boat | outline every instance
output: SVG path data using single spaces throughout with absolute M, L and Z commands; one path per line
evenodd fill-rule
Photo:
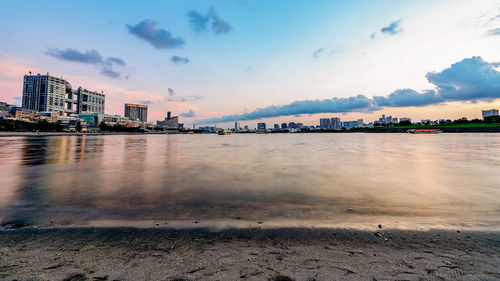
M 409 129 L 407 132 L 411 134 L 435 134 L 442 133 L 442 131 L 438 129 Z
M 217 130 L 217 134 L 220 135 L 225 135 L 226 133 L 224 130 L 220 129 L 221 130 Z

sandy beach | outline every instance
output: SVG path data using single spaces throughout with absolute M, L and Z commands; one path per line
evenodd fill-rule
M 29 228 L 0 231 L 0 280 L 500 280 L 500 232 L 435 230 L 427 231 L 395 230 L 380 228 L 369 231 L 342 229 L 283 228 L 273 229 L 249 228 L 216 231 L 200 228 L 178 230 L 159 226 L 155 228 L 52 228 L 45 229 Z

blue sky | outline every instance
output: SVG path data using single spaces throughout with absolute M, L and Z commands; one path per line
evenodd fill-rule
M 0 50 L 0 100 L 18 102 L 23 74 L 30 70 L 64 77 L 74 85 L 106 92 L 107 113 L 123 114 L 123 104 L 145 102 L 150 108 L 149 120 L 161 119 L 167 110 L 183 115 L 184 122 L 230 122 L 249 113 L 252 119 L 244 121 L 252 126 L 261 119 L 257 113 L 279 106 L 279 115 L 262 119 L 269 123 L 289 120 L 315 124 L 320 117 L 340 116 L 343 120 L 363 118 L 368 122 L 383 113 L 416 119 L 478 117 L 482 107 L 499 107 L 500 84 L 497 86 L 500 38 L 496 31 L 500 26 L 500 1 L 492 1 L 217 1 L 2 1 L 0 15 L 0 32 L 2 39 Z M 411 89 L 417 94 L 429 95 L 428 89 L 439 94 L 439 83 L 426 76 L 429 72 L 440 73 L 447 69 L 454 73 L 459 73 L 452 65 L 477 56 L 491 72 L 483 71 L 484 75 L 465 85 L 453 78 L 454 86 L 466 87 L 471 91 L 466 99 L 439 96 L 429 103 L 416 96 L 420 103 L 381 103 L 354 110 L 341 111 L 336 107 L 324 107 L 318 112 L 311 108 L 288 115 L 286 108 L 301 101 L 327 102 L 333 99 L 347 99 L 361 95 L 371 100 L 376 96 L 388 98 L 393 93 L 410 93 L 402 90 Z M 205 30 L 200 32 L 190 25 L 189 12 L 195 12 L 206 21 Z M 473 60 L 466 60 L 460 67 L 473 70 Z M 485 82 L 488 86 L 488 95 L 484 96 Z

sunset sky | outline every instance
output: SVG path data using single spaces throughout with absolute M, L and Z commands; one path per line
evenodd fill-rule
M 106 95 L 106 113 L 123 115 L 124 103 L 140 103 L 149 105 L 148 120 L 164 119 L 167 110 L 181 116 L 179 120 L 187 125 L 217 124 L 227 126 L 236 121 L 254 127 L 257 122 L 277 123 L 292 121 L 312 125 L 319 125 L 319 118 L 336 116 L 345 121 L 363 118 L 366 124 L 376 119 L 382 114 L 419 119 L 434 119 L 479 118 L 481 109 L 500 108 L 500 1 L 441 0 L 401 1 L 291 1 L 287 0 L 259 1 L 16 1 L 0 0 L 0 100 L 20 105 L 23 75 L 29 71 L 63 77 L 75 87 L 81 86 L 90 90 L 104 91 Z

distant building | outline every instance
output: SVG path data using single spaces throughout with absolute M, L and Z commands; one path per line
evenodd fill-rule
M 130 118 L 134 120 L 138 120 L 142 122 L 147 122 L 147 112 L 148 108 L 147 105 L 131 104 L 126 103 L 125 105 L 125 109 L 124 116 Z
M 234 124 L 234 131 L 238 131 L 238 124 L 236 121 Z
M 265 131 L 266 129 L 266 123 L 258 123 L 257 126 L 258 130 L 261 131 Z
M 341 122 L 340 118 L 339 118 L 333 117 L 335 118 L 331 118 L 330 122 L 331 122 L 332 129 L 339 130 L 341 129 Z
M 157 125 L 161 127 L 163 127 L 167 129 L 178 129 L 178 117 L 176 116 L 171 116 L 171 112 L 167 112 L 167 116 L 164 121 L 157 121 Z
M 288 128 L 287 123 L 282 123 L 281 125 L 281 129 L 287 129 Z
M 320 128 L 323 129 L 331 129 L 333 128 L 331 124 L 331 119 L 329 118 L 321 118 L 320 121 Z
M 411 123 L 412 122 L 411 118 L 402 117 L 401 119 L 400 117 L 400 122 L 402 122 L 407 121 Z
M 16 105 L 9 104 L 5 102 L 0 102 L 0 111 L 6 112 L 10 114 L 15 114 L 17 107 Z
M 199 127 L 198 129 L 206 132 L 207 133 L 215 133 L 216 131 L 216 127 L 212 126 L 207 126 L 205 127 Z
M 80 88 L 73 90 L 71 84 L 61 78 L 50 76 L 47 72 L 47 75 L 25 75 L 23 81 L 22 110 L 32 110 L 40 112 L 58 112 L 61 116 L 65 115 L 68 116 L 86 113 L 104 113 L 105 103 L 105 95 L 102 93 L 93 92 Z
M 357 122 L 357 127 L 364 127 L 364 123 L 363 119 L 358 119 Z
M 275 130 L 279 130 L 280 128 L 279 124 L 274 124 L 274 128 Z
M 488 110 L 482 110 L 482 115 L 483 121 L 486 117 L 493 116 L 498 116 L 499 114 L 499 110 L 495 109 L 492 109 Z
M 289 122 L 288 124 L 288 128 L 291 129 L 298 129 L 298 124 L 294 122 Z
M 117 115 L 110 115 L 99 113 L 93 113 L 91 114 L 80 114 L 79 113 L 78 118 L 84 120 L 89 127 L 98 127 L 99 125 L 104 123 L 104 124 L 108 125 L 113 126 L 117 124 L 122 120 L 121 116 Z

